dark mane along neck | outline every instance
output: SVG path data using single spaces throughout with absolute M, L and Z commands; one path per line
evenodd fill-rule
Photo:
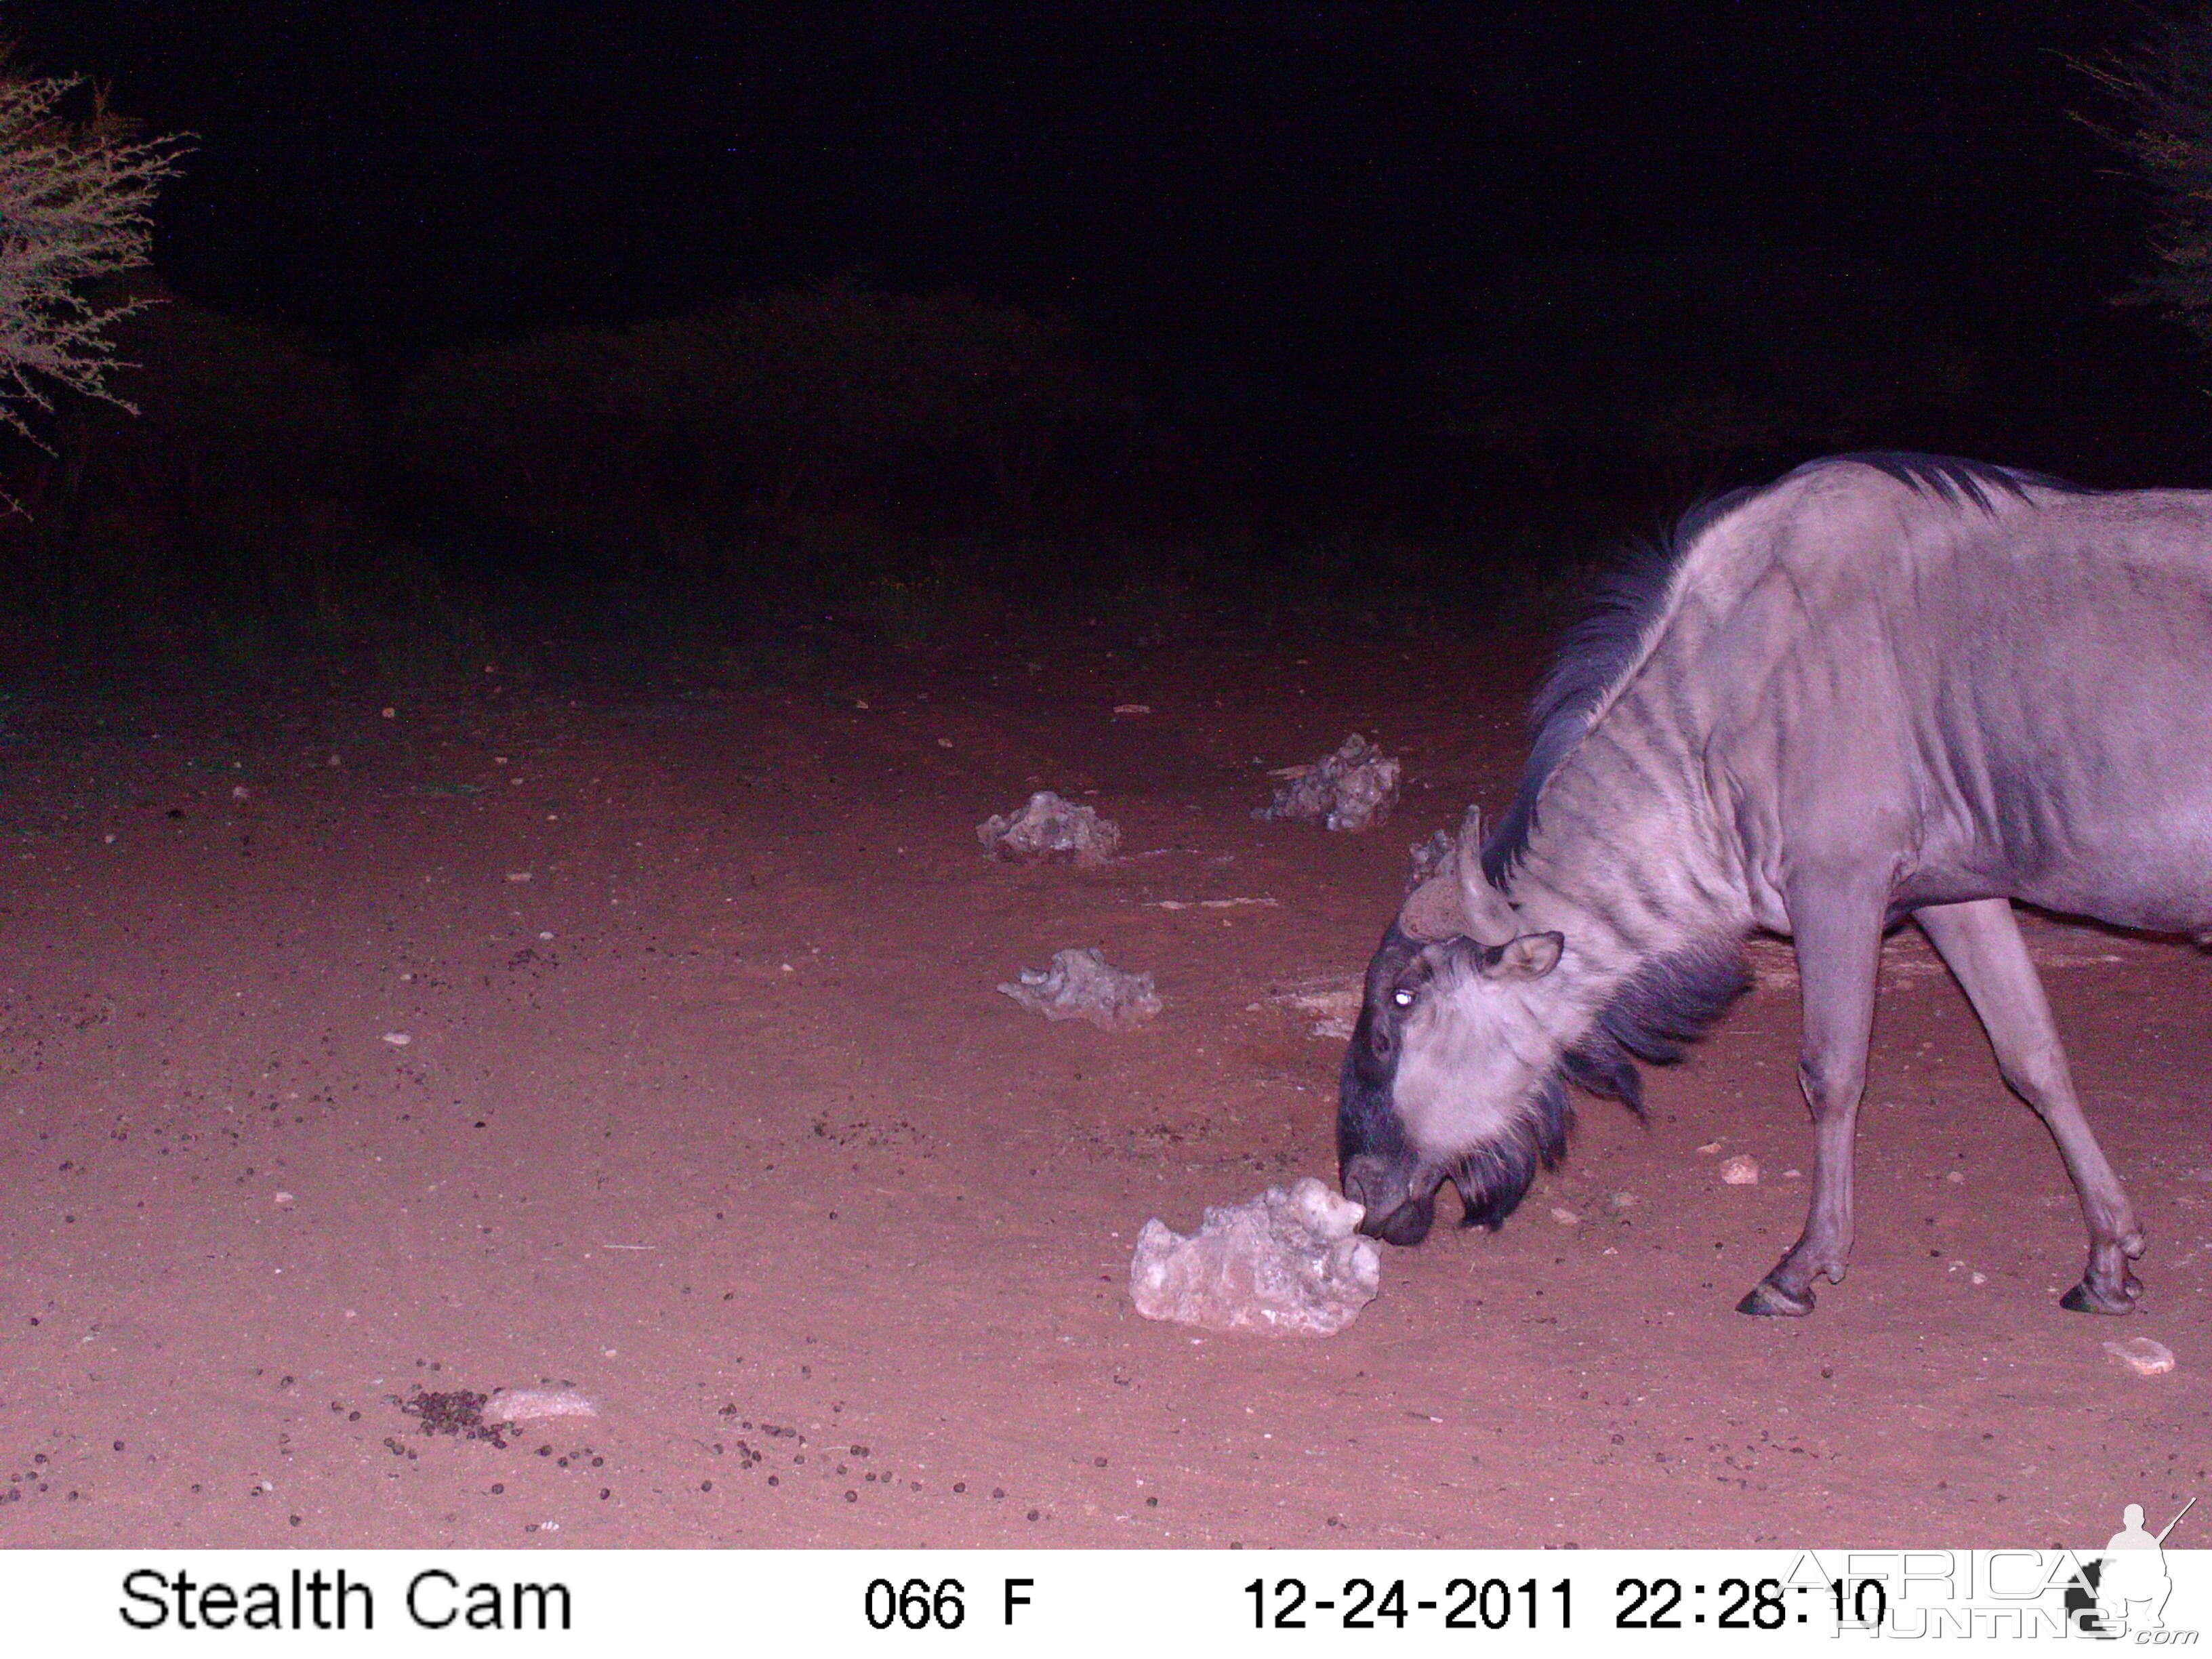
M 1545 782 L 1588 730 L 1594 710 L 1633 665 L 1684 552 L 1706 525 L 1756 492 L 1740 489 L 1691 511 L 1660 541 L 1630 548 L 1614 568 L 1599 580 L 1583 615 L 1566 630 L 1531 707 L 1532 743 L 1514 800 L 1486 841 L 1481 860 L 1485 874 L 1492 884 L 1504 885 L 1527 848 L 1536 825 L 1536 801 Z
M 1693 1043 L 1752 984 L 1740 941 L 1715 940 L 1650 959 L 1623 981 L 1583 1037 L 1563 1055 L 1558 1070 L 1565 1081 L 1586 1091 L 1620 1100 L 1640 1117 L 1644 1111 L 1638 1062 L 1664 1065 L 1679 1062 Z
M 1583 615 L 1566 632 L 1531 708 L 1532 743 L 1515 799 L 1497 823 L 1482 852 L 1482 867 L 1492 883 L 1503 885 L 1524 854 L 1537 822 L 1537 799 L 1544 784 L 1589 729 L 1593 714 L 1634 666 L 1674 576 L 1708 531 L 1741 507 L 1793 480 L 1844 466 L 1869 467 L 1919 495 L 1963 508 L 1994 514 L 2006 497 L 2027 500 L 2032 489 L 2085 495 L 2092 491 L 2039 472 L 1916 452 L 1869 451 L 1822 458 L 1800 465 L 1774 486 L 1747 486 L 1704 501 L 1689 509 L 1659 540 L 1627 548 L 1613 568 L 1600 578 Z
M 1692 1043 L 1752 984 L 1740 943 L 1716 941 L 1650 960 L 1624 981 L 1579 1041 L 1566 1052 L 1532 1092 L 1511 1127 L 1461 1161 L 1449 1174 L 1466 1205 L 1462 1225 L 1496 1231 L 1522 1201 L 1539 1170 L 1555 1170 L 1565 1160 L 1574 1116 L 1569 1086 L 1622 1101 L 1641 1119 L 1644 1109 L 1638 1062 L 1670 1065 L 1682 1059 Z

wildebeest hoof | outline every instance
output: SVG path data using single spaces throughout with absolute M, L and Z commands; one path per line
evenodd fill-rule
M 1814 1299 L 1809 1289 L 1802 1294 L 1794 1294 L 1785 1290 L 1770 1279 L 1755 1285 L 1737 1304 L 1736 1310 L 1742 1314 L 1762 1316 L 1804 1316 L 1814 1311 Z
M 2118 1295 L 2097 1289 L 2086 1279 L 2065 1293 L 2060 1299 L 2060 1305 L 2069 1311 L 2117 1316 L 2127 1314 L 2133 1310 L 2140 1288 L 2131 1278 L 2124 1284 L 2123 1292 Z

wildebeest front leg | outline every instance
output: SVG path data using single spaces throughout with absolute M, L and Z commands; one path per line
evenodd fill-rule
M 1802 1237 L 1771 1273 L 1737 1304 L 1740 1313 L 1801 1316 L 1813 1311 L 1814 1279 L 1843 1281 L 1854 1237 L 1853 1165 L 1856 1115 L 1863 1091 L 1880 951 L 1883 899 L 1875 889 L 1823 889 L 1791 903 L 1791 917 L 1803 1000 L 1800 1083 L 1814 1123 L 1814 1162 L 1808 1219 Z
M 1960 981 L 1986 1030 L 2005 1082 L 2039 1113 L 2054 1136 L 2081 1202 L 2091 1246 L 2085 1276 L 2061 1301 L 2070 1310 L 2119 1314 L 2130 1310 L 2140 1288 L 2127 1263 L 2143 1253 L 2143 1236 L 2119 1181 L 2103 1155 L 2080 1108 L 2047 1001 L 2008 900 L 1998 898 L 1921 909 L 1915 917 Z

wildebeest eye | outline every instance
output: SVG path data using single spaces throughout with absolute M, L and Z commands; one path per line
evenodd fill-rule
M 1409 989 L 1401 988 L 1393 993 L 1392 1000 L 1395 1006 L 1401 1010 L 1408 1008 L 1413 1005 L 1415 1000 L 1414 993 Z

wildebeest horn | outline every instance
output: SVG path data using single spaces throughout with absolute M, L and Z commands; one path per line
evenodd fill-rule
M 1457 873 L 1462 904 L 1471 925 L 1471 935 L 1493 943 L 1513 939 L 1518 931 L 1517 920 L 1502 892 L 1488 881 L 1482 865 L 1483 836 L 1480 807 L 1471 804 L 1464 815 L 1458 845 Z
M 1480 860 L 1482 837 L 1479 807 L 1469 806 L 1456 842 L 1434 874 L 1407 897 L 1400 914 L 1400 927 L 1409 937 L 1430 940 L 1465 936 L 1494 944 L 1511 939 L 1517 930 L 1515 918 L 1503 895 L 1484 877 Z

